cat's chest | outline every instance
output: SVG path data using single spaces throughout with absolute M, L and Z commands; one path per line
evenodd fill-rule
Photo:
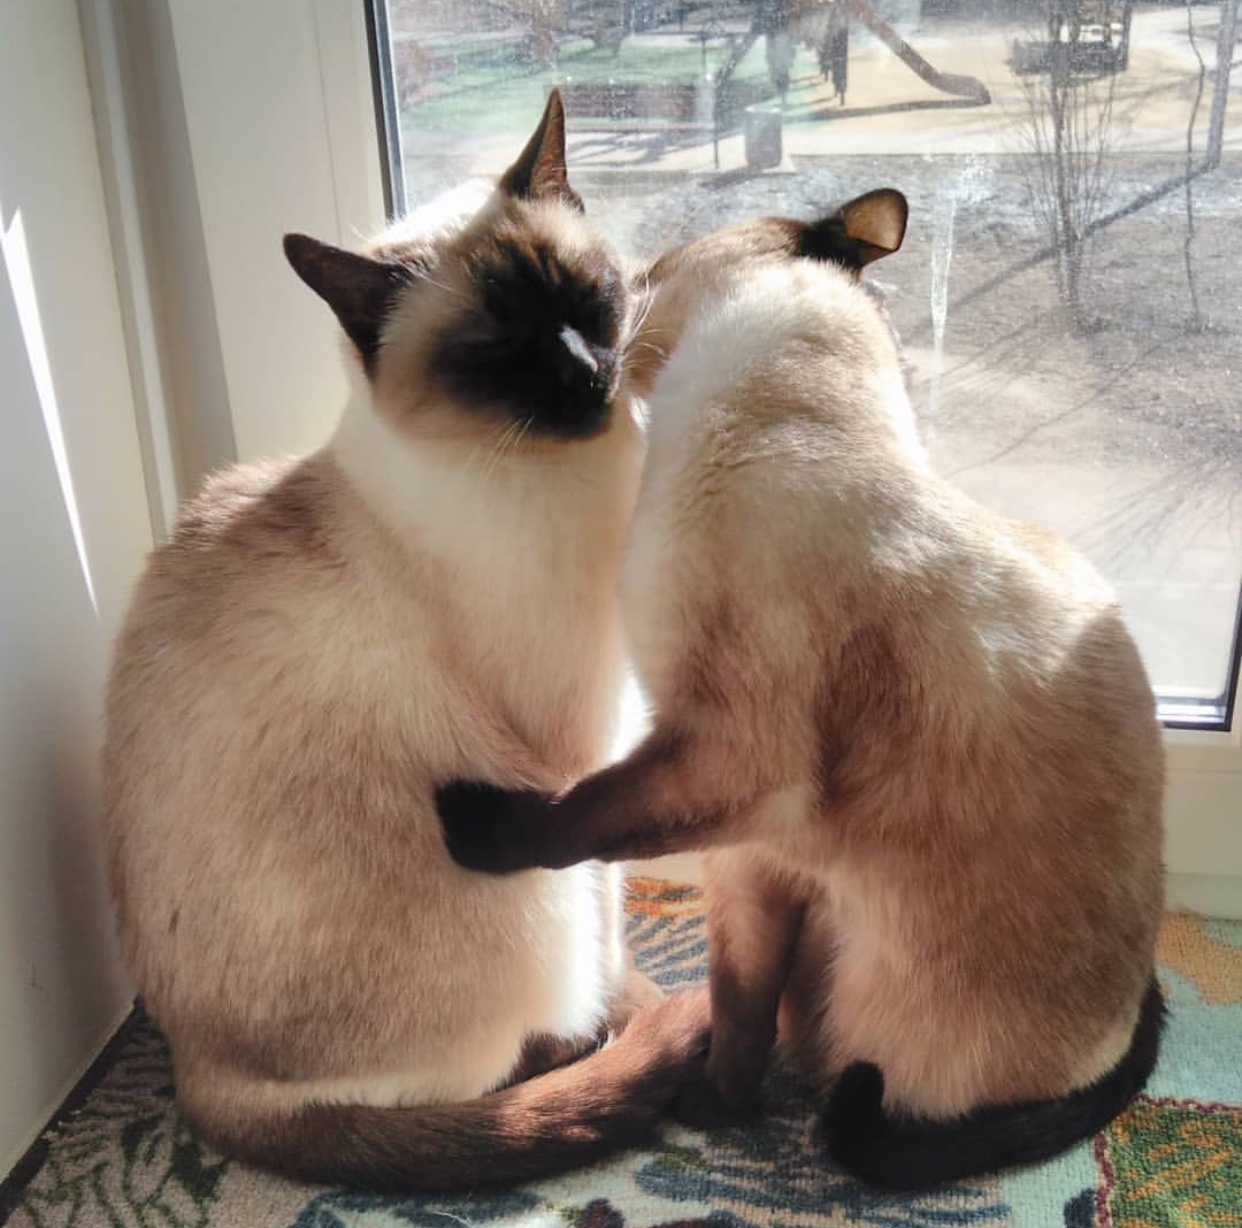
M 503 475 L 479 493 L 462 478 L 420 483 L 418 504 L 405 519 L 390 517 L 384 548 L 371 550 L 366 613 L 373 623 L 372 644 L 389 655 L 389 672 L 414 697 L 403 709 L 421 720 L 423 712 L 438 711 L 459 745 L 475 747 L 493 735 L 557 776 L 575 775 L 597 765 L 605 753 L 624 671 L 618 583 L 625 528 L 632 506 L 638 456 L 624 439 L 613 445 L 606 438 L 573 466 L 551 467 L 542 477 Z
M 390 591 L 371 591 L 365 599 L 306 614 L 283 650 L 302 661 L 299 709 L 323 709 L 334 728 L 365 730 L 367 740 L 432 774 L 469 769 L 502 780 L 514 773 L 534 774 L 551 788 L 598 766 L 606 753 L 623 677 L 622 644 L 616 617 L 587 602 L 528 618 L 525 603 L 512 605 L 502 600 L 469 600 L 458 607 L 441 592 Z
M 607 584 L 554 600 L 517 600 L 496 610 L 498 635 L 484 635 L 477 644 L 475 661 L 481 692 L 487 695 L 496 715 L 537 758 L 558 773 L 574 776 L 598 766 L 606 753 L 619 704 L 624 677 L 624 651 L 614 573 Z

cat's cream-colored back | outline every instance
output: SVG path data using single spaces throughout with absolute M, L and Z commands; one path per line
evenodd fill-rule
M 658 709 L 674 726 L 719 730 L 705 772 L 741 774 L 737 796 L 754 796 L 756 764 L 768 802 L 746 852 L 721 853 L 712 877 L 727 901 L 730 875 L 750 857 L 817 884 L 809 927 L 825 926 L 817 990 L 786 1018 L 790 1041 L 823 1075 L 863 1057 L 881 1066 L 893 1104 L 946 1116 L 978 1104 L 1040 1098 L 1091 1081 L 1124 1053 L 1149 976 L 1161 902 L 1162 753 L 1150 686 L 1108 587 L 1087 563 L 1043 529 L 1001 520 L 928 472 L 902 385 L 895 344 L 865 293 L 840 269 L 774 259 L 767 269 L 718 270 L 708 296 L 678 318 L 679 341 L 653 387 L 648 467 L 626 566 L 624 592 L 639 668 Z M 955 1040 L 929 1062 L 929 1036 Z

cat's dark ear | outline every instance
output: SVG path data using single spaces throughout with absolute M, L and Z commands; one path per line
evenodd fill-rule
M 500 179 L 500 188 L 511 196 L 532 200 L 555 199 L 564 201 L 583 212 L 582 200 L 569 184 L 565 154 L 565 117 L 563 103 L 559 90 L 552 88 L 541 120 L 522 152 Z
M 906 198 L 896 189 L 878 189 L 851 200 L 830 216 L 808 225 L 799 236 L 796 247 L 797 255 L 838 263 L 857 273 L 870 263 L 899 250 L 904 238 L 908 215 Z
M 332 246 L 301 234 L 287 234 L 282 242 L 286 256 L 297 275 L 330 306 L 344 330 L 357 348 L 367 371 L 371 370 L 377 354 L 383 323 L 401 290 L 413 280 L 413 274 L 406 265 L 377 260 Z

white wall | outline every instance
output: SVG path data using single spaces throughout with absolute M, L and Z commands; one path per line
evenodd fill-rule
M 100 694 L 108 647 L 151 535 L 77 12 L 73 0 L 5 0 L 0 41 L 0 221 L 4 255 L 0 263 L 0 1175 L 6 1172 L 124 1013 L 130 995 L 115 953 L 95 831 Z
M 110 643 L 146 548 L 205 470 L 236 458 L 308 449 L 323 440 L 340 410 L 345 387 L 331 316 L 284 264 L 279 241 L 285 229 L 302 229 L 348 244 L 382 224 L 382 198 L 362 3 L 319 0 L 4 0 L 0 30 L 0 335 L 0 1177 L 15 1161 L 127 1010 L 129 991 L 116 956 L 95 831 L 100 698 Z
M 200 298 L 212 306 L 236 454 L 241 459 L 311 451 L 327 439 L 344 405 L 347 389 L 334 320 L 324 306 L 289 270 L 280 244 L 284 232 L 299 230 L 329 242 L 355 246 L 384 224 L 383 199 L 363 5 L 360 0 L 143 0 L 153 34 L 175 62 L 177 81 L 165 83 L 157 103 L 162 114 L 175 102 L 193 175 L 195 221 L 209 276 Z

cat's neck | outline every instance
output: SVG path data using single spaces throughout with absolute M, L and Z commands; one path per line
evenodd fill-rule
M 728 270 L 684 321 L 684 330 L 651 392 L 650 444 L 653 460 L 678 450 L 677 440 L 687 432 L 700 433 L 706 419 L 713 431 L 742 441 L 740 451 L 756 453 L 798 436 L 789 462 L 833 460 L 833 473 L 842 481 L 851 480 L 866 459 L 868 471 L 928 473 L 929 465 L 908 396 L 892 331 L 860 287 L 839 272 L 806 262 L 775 264 L 759 273 Z
M 445 564 L 462 584 L 461 600 L 519 601 L 533 611 L 546 611 L 550 589 L 567 596 L 612 594 L 606 571 L 616 570 L 642 467 L 642 437 L 631 417 L 619 408 L 605 435 L 589 440 L 526 451 L 497 451 L 471 443 L 406 438 L 372 409 L 365 385 L 359 381 L 328 451 L 357 497 L 402 548 Z
M 542 548 L 580 546 L 585 554 L 599 547 L 591 541 L 590 524 L 609 530 L 627 518 L 641 462 L 642 441 L 636 425 L 618 409 L 618 419 L 601 438 L 531 451 L 480 445 L 450 440 L 409 439 L 373 409 L 365 382 L 358 380 L 328 451 L 364 505 L 403 543 L 412 549 L 434 552 L 466 570 L 484 569 L 499 579 L 495 566 L 513 562 L 514 550 L 528 559 Z
M 596 768 L 607 749 L 613 703 L 623 664 L 617 588 L 623 547 L 642 466 L 642 439 L 631 418 L 620 416 L 600 438 L 499 457 L 472 454 L 474 445 L 406 439 L 373 412 L 364 395 L 354 397 L 328 451 L 356 499 L 386 531 L 387 542 L 410 553 L 413 575 L 428 575 L 427 560 L 441 581 L 434 598 L 451 622 L 454 651 L 478 692 L 552 773 L 545 785 Z

